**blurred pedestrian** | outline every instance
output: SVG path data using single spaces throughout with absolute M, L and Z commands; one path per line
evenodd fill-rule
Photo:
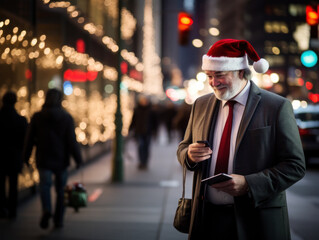
M 214 92 L 198 98 L 194 103 L 184 139 L 179 145 L 177 153 L 179 162 L 189 170 L 194 172 L 192 209 L 189 232 L 189 239 L 216 239 L 233 240 L 237 239 L 254 240 L 258 239 L 269 240 L 291 240 L 286 197 L 285 190 L 302 178 L 305 173 L 305 162 L 302 146 L 291 103 L 288 99 L 259 88 L 251 79 L 251 72 L 248 65 L 248 57 L 254 61 L 253 68 L 260 73 L 265 73 L 268 69 L 268 61 L 260 58 L 250 43 L 244 40 L 224 39 L 216 42 L 203 57 L 202 68 L 207 75 L 209 83 Z M 224 173 L 231 175 L 232 179 L 223 182 L 212 184 L 201 183 L 202 179 L 219 174 Z M 208 146 L 202 143 L 198 143 L 199 140 L 208 140 Z
M 45 102 L 41 111 L 34 114 L 29 125 L 26 138 L 26 145 L 24 159 L 27 165 L 34 145 L 36 148 L 36 163 L 40 177 L 40 194 L 42 206 L 42 215 L 40 223 L 41 228 L 48 228 L 50 218 L 52 217 L 51 200 L 51 194 L 52 178 L 54 175 L 56 195 L 56 204 L 53 219 L 56 228 L 63 227 L 64 211 L 64 191 L 67 181 L 67 168 L 70 163 L 71 155 L 75 161 L 78 168 L 82 162 L 82 158 L 78 142 L 76 140 L 73 117 L 61 107 L 62 96 L 62 92 L 56 89 L 51 89 L 47 91 Z
M 159 135 L 159 132 L 161 121 L 162 107 L 159 102 L 153 101 L 155 102 L 151 102 L 151 109 L 153 118 L 152 127 L 152 140 L 157 140 Z
M 173 127 L 173 120 L 177 112 L 175 105 L 171 100 L 167 99 L 165 102 L 162 115 L 162 120 L 166 129 L 169 143 L 172 141 L 174 128 Z
M 185 101 L 178 107 L 176 115 L 173 120 L 173 127 L 178 131 L 179 135 L 180 138 L 183 139 L 187 126 L 189 118 L 191 111 L 191 105 L 187 103 Z
M 148 165 L 149 158 L 150 152 L 150 147 L 152 135 L 153 128 L 153 124 L 155 120 L 155 116 L 152 110 L 152 107 L 150 101 L 146 96 L 141 94 L 138 98 L 137 105 L 135 108 L 129 130 L 135 132 L 133 133 L 137 142 L 138 150 L 139 163 L 138 168 L 142 170 L 147 169 Z
M 0 166 L 0 216 L 3 217 L 15 218 L 17 213 L 18 189 L 18 174 L 21 172 L 23 164 L 23 160 L 22 156 L 24 140 L 27 127 L 27 122 L 26 118 L 18 114 L 14 106 L 17 101 L 17 97 L 15 93 L 11 91 L 9 91 L 4 94 L 2 101 L 3 105 L 0 111 L 0 151 L 1 155 Z M 6 197 L 6 177 L 8 180 L 9 186 L 8 197 Z

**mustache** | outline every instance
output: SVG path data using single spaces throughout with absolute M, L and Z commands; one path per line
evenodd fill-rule
M 212 86 L 213 89 L 218 90 L 222 89 L 227 87 L 227 85 L 220 85 L 218 86 Z

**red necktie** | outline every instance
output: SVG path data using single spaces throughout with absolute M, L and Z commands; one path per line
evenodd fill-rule
M 233 107 L 236 102 L 234 101 L 229 101 L 225 104 L 228 104 L 229 108 L 229 112 L 222 135 L 218 152 L 215 170 L 215 174 L 222 173 L 227 173 L 228 171 L 228 162 L 229 158 L 230 142 L 232 125 L 233 113 Z

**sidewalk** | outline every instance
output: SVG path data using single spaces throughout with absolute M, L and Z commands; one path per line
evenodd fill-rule
M 182 170 L 176 158 L 177 140 L 168 144 L 164 136 L 160 136 L 158 140 L 152 143 L 150 165 L 147 171 L 137 170 L 137 161 L 136 148 L 133 141 L 128 142 L 125 147 L 126 151 L 124 155 L 125 177 L 124 183 L 110 183 L 111 173 L 111 154 L 105 155 L 93 163 L 85 167 L 69 177 L 69 183 L 83 180 L 89 196 L 93 195 L 97 197 L 96 201 L 89 202 L 87 208 L 81 208 L 79 212 L 75 212 L 68 207 L 65 215 L 65 225 L 63 229 L 54 229 L 53 224 L 46 230 L 39 228 L 39 221 L 41 214 L 41 208 L 39 196 L 37 195 L 21 205 L 18 210 L 18 218 L 14 221 L 0 219 L 1 240 L 57 239 L 80 240 L 128 240 L 132 239 L 145 240 L 182 240 L 187 239 L 187 235 L 178 232 L 173 226 L 173 220 L 178 200 L 182 192 Z M 188 176 L 186 195 L 188 198 L 191 193 L 191 175 Z

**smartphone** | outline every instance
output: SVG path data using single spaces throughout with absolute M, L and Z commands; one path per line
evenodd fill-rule
M 205 145 L 205 147 L 209 147 L 209 142 L 206 140 L 199 140 L 201 141 L 197 141 L 197 143 L 204 143 Z
M 208 183 L 206 184 L 211 185 L 217 183 L 218 183 L 232 179 L 232 176 L 229 175 L 224 173 L 219 173 L 219 174 L 206 178 L 201 181 L 203 183 Z

